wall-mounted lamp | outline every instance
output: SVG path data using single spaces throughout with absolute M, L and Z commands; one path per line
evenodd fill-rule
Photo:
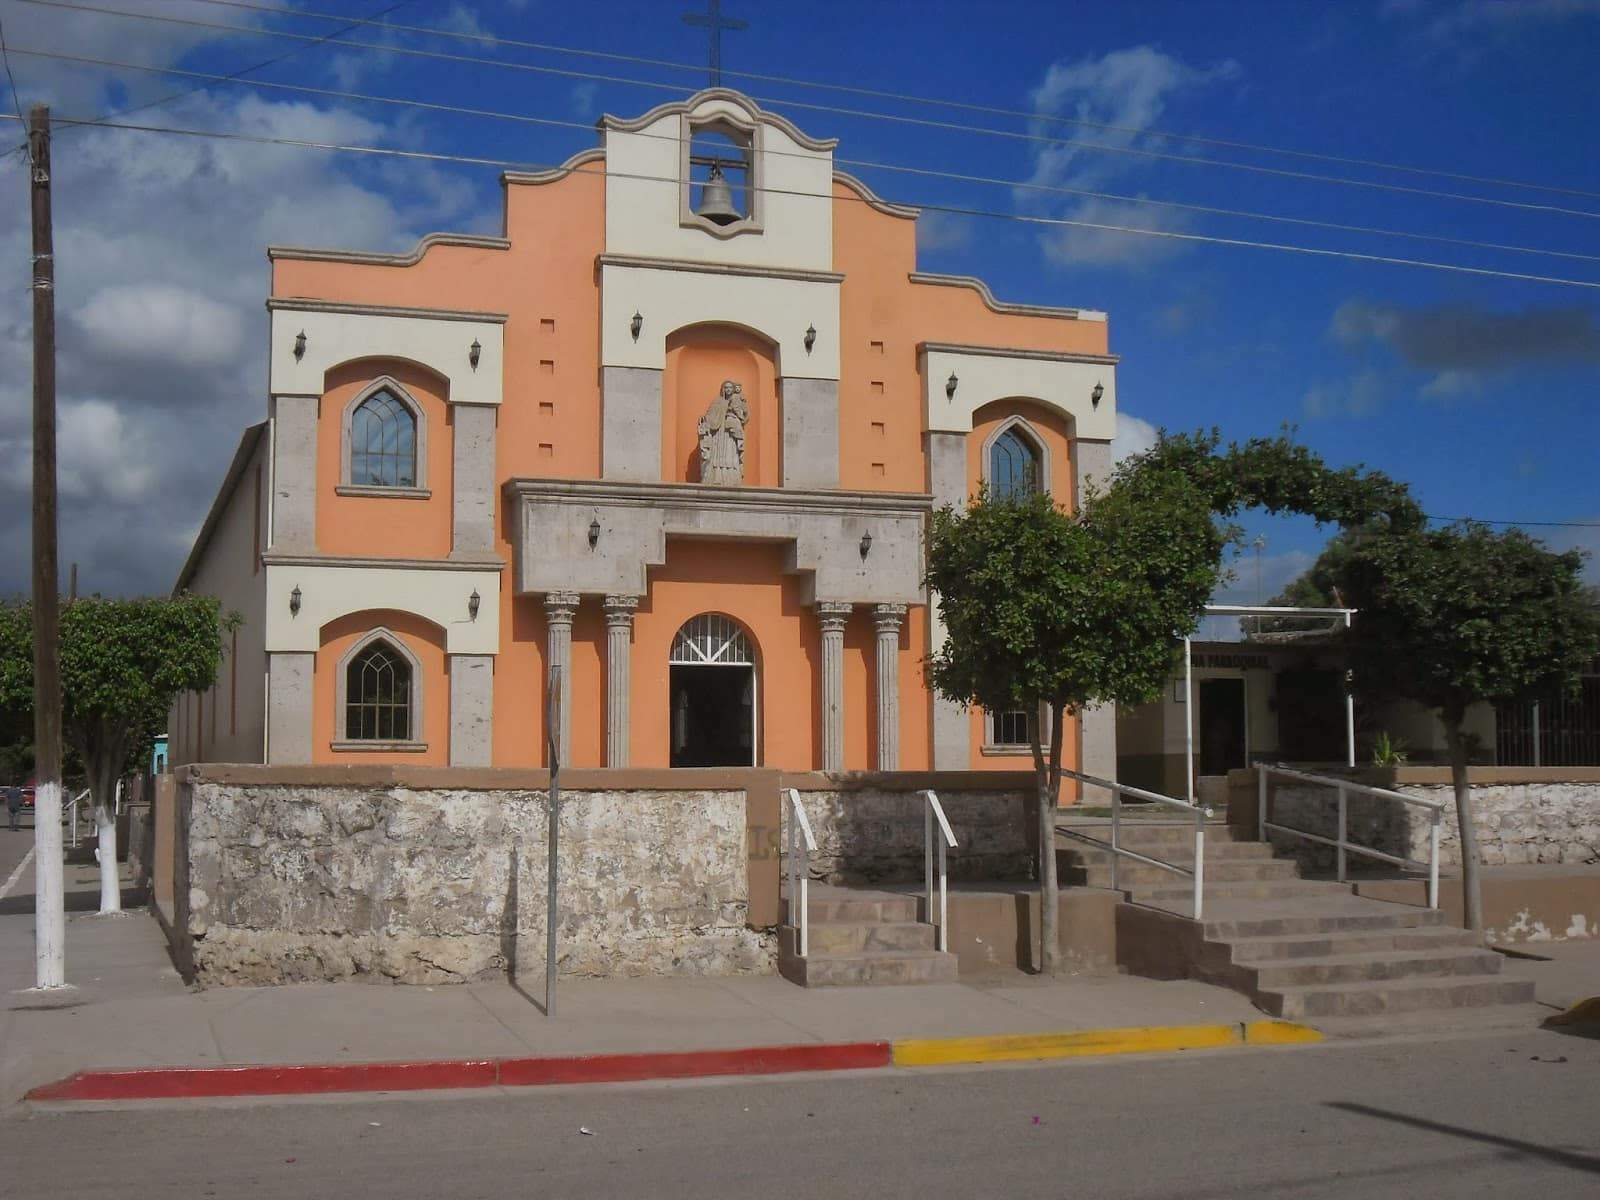
M 482 350 L 482 344 L 476 337 L 469 347 L 469 363 L 472 369 L 476 370 L 480 361 Z
M 814 346 L 816 340 L 817 332 L 814 325 L 809 325 L 804 336 L 804 346 L 807 353 L 811 352 Z
M 1097 409 L 1105 390 L 1102 383 L 1097 381 L 1091 392 L 1091 397 L 1092 407 Z
M 953 371 L 946 382 L 945 389 L 948 400 L 953 400 L 953 398 L 958 386 L 958 378 Z
M 295 339 L 293 351 L 294 357 L 297 362 L 303 359 L 306 349 L 307 341 L 307 337 L 303 329 L 297 335 Z
M 302 599 L 302 592 L 297 584 L 291 591 L 289 599 L 289 608 L 292 616 L 297 616 L 301 609 Z
M 475 621 L 479 613 L 481 602 L 481 596 L 475 588 L 469 597 L 468 602 L 469 619 Z
M 873 540 L 870 531 L 863 533 L 859 543 L 859 553 L 864 560 L 870 552 L 871 546 Z
M 636 343 L 639 338 L 642 330 L 643 320 L 641 313 L 636 310 L 631 319 L 630 324 L 630 329 L 632 338 Z
M 591 522 L 588 528 L 588 544 L 592 550 L 596 546 L 600 536 L 601 528 L 597 518 L 592 518 Z

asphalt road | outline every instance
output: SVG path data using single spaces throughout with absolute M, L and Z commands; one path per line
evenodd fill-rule
M 403 1098 L 78 1112 L 15 1111 L 0 1122 L 0 1197 L 37 1197 L 384 1197 L 628 1197 L 994 1197 L 1364 1197 L 1594 1198 L 1600 1191 L 1600 1041 L 1532 1031 L 1512 1038 L 1352 1044 L 1045 1065 L 642 1087 L 627 1085 Z

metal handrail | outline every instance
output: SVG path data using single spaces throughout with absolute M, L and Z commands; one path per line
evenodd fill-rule
M 1259 840 L 1266 841 L 1268 829 L 1336 848 L 1337 879 L 1341 883 L 1347 882 L 1347 854 L 1351 852 L 1399 866 L 1428 869 L 1428 908 L 1438 909 L 1440 832 L 1442 815 L 1446 806 L 1441 802 L 1382 788 L 1260 762 L 1257 766 L 1258 777 L 1257 818 Z M 1348 795 L 1351 791 L 1421 808 L 1430 814 L 1430 855 L 1427 864 L 1347 841 L 1347 817 Z M 1274 774 L 1324 787 L 1333 787 L 1337 793 L 1337 837 L 1331 838 L 1268 820 L 1269 777 Z
M 925 816 L 925 917 L 937 929 L 937 949 L 942 952 L 948 950 L 947 850 L 957 846 L 956 839 L 935 791 L 926 788 L 923 792 L 926 801 Z M 937 849 L 938 900 L 937 921 L 934 920 L 933 895 L 935 868 L 935 845 Z M 936 823 L 940 837 L 935 837 Z
M 75 848 L 80 844 L 80 837 L 78 829 L 80 807 L 85 799 L 90 796 L 90 789 L 85 788 L 77 796 L 72 798 L 68 807 L 69 809 L 71 833 L 71 846 Z
M 1201 920 L 1203 916 L 1205 821 L 1215 814 L 1210 807 L 1061 767 L 1061 775 L 1110 791 L 1112 798 L 1112 833 L 1110 842 L 1065 828 L 1056 828 L 1059 834 L 1111 851 L 1112 890 L 1120 891 L 1120 858 L 1125 857 L 1193 879 L 1193 920 Z M 1120 844 L 1122 798 L 1124 794 L 1194 814 L 1194 865 L 1192 869 L 1125 849 Z
M 817 851 L 817 845 L 797 789 L 787 788 L 791 808 L 791 819 L 788 825 L 789 853 L 788 857 L 790 922 L 797 927 L 799 957 L 807 957 L 809 945 L 808 929 L 809 919 L 808 912 L 809 854 Z M 797 902 L 799 916 L 794 916 Z

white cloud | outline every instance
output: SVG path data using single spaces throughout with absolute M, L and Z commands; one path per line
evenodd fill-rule
M 1117 430 L 1112 442 L 1113 461 L 1119 463 L 1126 458 L 1148 451 L 1156 445 L 1159 431 L 1152 423 L 1120 410 L 1117 415 Z
M 1193 67 L 1149 45 L 1113 51 L 1101 57 L 1053 63 L 1031 96 L 1040 118 L 1063 117 L 1099 123 L 1116 129 L 1088 129 L 1043 119 L 1034 121 L 1034 132 L 1066 140 L 1089 141 L 1125 150 L 1160 144 L 1160 138 L 1145 132 L 1160 123 L 1175 96 L 1237 77 L 1239 64 L 1229 59 L 1207 68 Z M 1140 195 L 1127 182 L 1150 164 L 1147 159 L 1073 145 L 1039 145 L 1029 187 L 1015 190 L 1018 206 L 1069 220 L 1180 232 L 1190 222 L 1181 212 L 1123 201 L 1087 197 L 1076 199 L 1037 190 L 1038 186 Z M 1176 240 L 1066 226 L 1041 236 L 1048 258 L 1063 265 L 1148 265 L 1182 251 L 1184 244 Z
M 1302 412 L 1307 419 L 1316 420 L 1345 416 L 1358 418 L 1373 415 L 1381 405 L 1384 389 L 1383 378 L 1376 371 L 1362 371 L 1348 380 L 1332 383 L 1321 383 L 1311 386 L 1302 398 Z
M 79 562 L 83 589 L 108 593 L 165 592 L 170 586 L 244 428 L 265 416 L 265 299 L 271 283 L 264 248 L 273 243 L 402 250 L 430 229 L 493 227 L 478 197 L 494 197 L 492 176 L 283 147 L 104 130 L 62 130 L 55 167 L 62 560 Z M 26 588 L 28 576 L 31 345 L 28 291 L 0 288 L 0 595 Z M 178 127 L 240 129 L 272 136 L 378 145 L 406 144 L 420 135 L 407 121 L 383 124 L 346 110 L 230 93 L 193 95 L 157 110 Z M 103 47 L 107 57 L 168 62 L 193 51 L 198 39 L 139 31 L 136 22 L 116 26 L 129 42 Z M 0 205 L 0 261 L 25 264 L 30 250 L 27 206 Z M 84 80 L 26 59 L 36 95 L 85 88 Z M 99 86 L 75 108 L 103 111 L 120 105 Z M 70 25 L 104 41 L 103 21 Z M 35 41 L 58 41 L 60 23 Z M 20 174 L 10 168 L 9 183 L 20 188 Z
M 972 241 L 971 219 L 957 214 L 935 211 L 924 211 L 918 216 L 916 224 L 916 244 L 919 252 L 966 248 Z

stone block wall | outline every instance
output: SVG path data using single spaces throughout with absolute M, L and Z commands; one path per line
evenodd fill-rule
M 1484 864 L 1600 864 L 1600 770 L 1591 778 L 1514 778 L 1509 771 L 1474 769 L 1472 779 L 1475 825 Z M 1347 809 L 1348 840 L 1423 863 L 1429 858 L 1430 817 L 1427 809 L 1350 793 Z M 1336 795 L 1333 789 L 1276 779 L 1269 809 L 1271 821 L 1331 837 L 1336 829 Z M 1460 864 L 1460 839 L 1453 792 L 1446 772 L 1425 768 L 1403 769 L 1374 784 L 1446 805 L 1441 815 L 1440 860 L 1445 865 Z M 1269 837 L 1279 852 L 1294 857 L 1307 869 L 1332 870 L 1335 859 L 1335 849 L 1273 832 Z M 1351 869 L 1386 866 L 1377 860 L 1349 856 Z M 1538 769 L 1520 772 L 1531 777 Z
M 854 885 L 920 881 L 924 878 L 926 804 L 920 792 L 877 788 L 804 791 L 800 793 L 819 849 L 808 861 L 810 877 L 829 883 Z M 1024 881 L 1035 876 L 1033 799 L 1026 790 L 941 790 L 940 799 L 958 846 L 948 852 L 949 878 L 961 881 Z
M 434 984 L 516 974 L 542 980 L 546 924 L 548 791 L 314 783 L 221 781 L 198 774 L 185 784 L 187 889 L 185 921 L 196 977 L 206 984 L 252 984 L 350 979 Z M 645 790 L 564 790 L 559 831 L 561 914 L 559 971 L 564 975 L 713 975 L 771 971 L 775 946 L 772 934 L 747 927 L 749 903 L 745 794 L 742 790 Z

